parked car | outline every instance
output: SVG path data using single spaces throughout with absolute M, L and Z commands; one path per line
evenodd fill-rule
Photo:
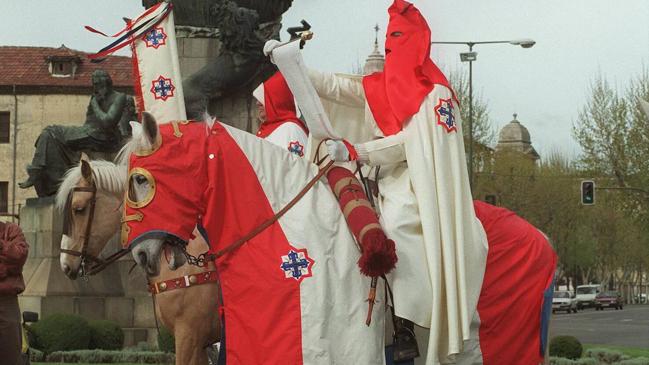
M 577 286 L 576 294 L 578 309 L 582 309 L 588 307 L 595 307 L 595 301 L 596 295 L 601 292 L 601 284 L 590 284 L 588 285 L 583 285 Z
M 577 313 L 577 300 L 575 296 L 572 292 L 566 291 L 556 291 L 553 293 L 552 310 L 553 314 L 558 311 L 566 311 L 568 314 L 572 312 Z
M 596 304 L 595 305 L 596 310 L 602 310 L 607 307 L 610 308 L 614 308 L 617 310 L 623 310 L 623 299 L 620 294 L 616 291 L 606 291 L 598 294 L 595 299 Z
M 634 296 L 634 302 L 638 304 L 646 304 L 648 301 L 648 295 L 645 293 L 641 293 L 643 294 L 638 294 Z

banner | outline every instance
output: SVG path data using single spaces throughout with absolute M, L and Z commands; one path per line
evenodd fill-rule
M 89 58 L 94 62 L 99 61 L 130 44 L 132 51 L 134 87 L 138 112 L 147 111 L 153 114 L 158 123 L 164 123 L 174 120 L 187 120 L 186 114 L 175 32 L 172 3 L 162 2 L 145 11 L 134 20 L 128 21 L 126 27 L 116 34 L 110 36 L 89 26 L 84 27 L 94 33 L 117 39 Z

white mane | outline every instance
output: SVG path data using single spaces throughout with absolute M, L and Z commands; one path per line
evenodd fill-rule
M 124 189 L 126 182 L 126 170 L 125 165 L 118 165 L 108 161 L 96 160 L 94 161 L 89 161 L 93 171 L 93 177 L 98 190 L 117 195 L 123 194 Z M 62 211 L 65 207 L 70 193 L 82 178 L 80 165 L 71 169 L 65 174 L 64 179 L 59 188 L 56 197 L 56 207 Z

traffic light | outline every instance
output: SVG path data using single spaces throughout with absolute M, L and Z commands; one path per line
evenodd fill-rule
M 581 182 L 581 203 L 584 205 L 591 205 L 595 204 L 595 185 L 593 181 L 587 180 Z

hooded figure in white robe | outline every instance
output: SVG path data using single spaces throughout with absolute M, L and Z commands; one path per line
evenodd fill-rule
M 282 74 L 278 71 L 254 90 L 253 95 L 257 101 L 257 105 L 259 109 L 259 118 L 261 124 L 256 135 L 301 157 L 305 155 L 308 137 L 308 130 L 306 126 L 298 117 L 298 110 L 293 96 Z
M 458 102 L 446 78 L 430 59 L 430 30 L 424 18 L 413 5 L 403 0 L 395 0 L 389 9 L 390 19 L 387 32 L 385 70 L 362 78 L 308 71 L 311 82 L 322 99 L 334 129 L 347 140 L 326 141 L 329 155 L 336 161 L 358 160 L 372 166 L 380 166 L 378 179 L 381 222 L 389 238 L 395 241 L 398 258 L 397 268 L 388 277 L 394 293 L 394 307 L 396 315 L 430 329 L 426 364 L 451 363 L 456 355 L 465 350 L 466 341 L 477 343 L 470 330 L 482 284 L 488 247 L 485 232 L 475 215 L 468 177 Z M 370 136 L 369 141 L 359 137 Z

